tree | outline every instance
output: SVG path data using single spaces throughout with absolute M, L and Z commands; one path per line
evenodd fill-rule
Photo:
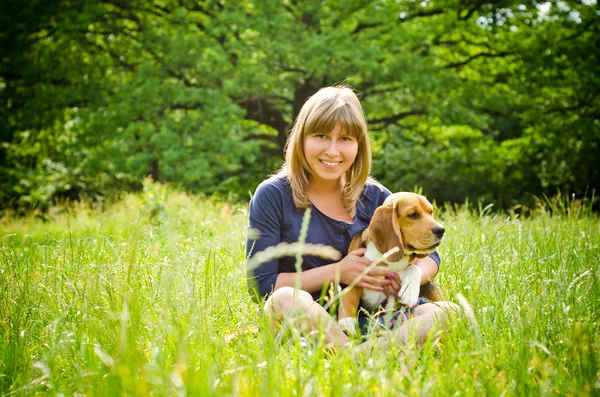
M 592 4 L 494 1 L 490 2 L 448 0 L 439 2 L 353 1 L 155 1 L 151 3 L 133 0 L 57 1 L 29 3 L 25 11 L 10 5 L 4 9 L 4 19 L 23 21 L 2 36 L 2 42 L 14 42 L 1 64 L 4 132 L 5 155 L 1 171 L 13 185 L 4 184 L 2 202 L 18 197 L 19 202 L 46 202 L 56 196 L 93 194 L 140 187 L 144 175 L 202 192 L 250 192 L 259 180 L 279 164 L 288 132 L 305 99 L 322 86 L 345 82 L 359 90 L 374 137 L 375 175 L 394 190 L 406 190 L 418 185 L 439 201 L 481 197 L 509 206 L 529 194 L 550 193 L 558 187 L 581 194 L 587 186 L 598 186 L 598 106 L 597 43 L 598 17 Z

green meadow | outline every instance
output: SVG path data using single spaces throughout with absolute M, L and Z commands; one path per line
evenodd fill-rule
M 48 214 L 18 217 L 5 213 L 0 222 L 0 395 L 109 395 L 362 396 L 599 395 L 600 389 L 600 219 L 586 205 L 570 200 L 543 201 L 525 217 L 509 213 L 495 213 L 475 205 L 438 207 L 437 215 L 448 231 L 440 250 L 443 260 L 438 279 L 448 299 L 460 304 L 463 313 L 453 318 L 446 332 L 437 333 L 422 347 L 393 348 L 366 354 L 355 348 L 334 352 L 325 348 L 321 334 L 304 339 L 290 331 L 284 338 L 271 332 L 246 290 L 244 249 L 247 229 L 247 207 L 181 193 L 155 183 L 142 194 L 124 196 L 118 201 L 101 205 L 69 204 L 51 208 Z

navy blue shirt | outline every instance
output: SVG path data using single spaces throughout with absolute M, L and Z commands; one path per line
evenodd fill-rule
M 249 220 L 249 227 L 257 230 L 260 234 L 257 240 L 247 239 L 246 256 L 249 258 L 256 253 L 282 242 L 293 243 L 298 241 L 305 210 L 298 210 L 294 204 L 291 186 L 286 176 L 274 176 L 262 182 L 258 187 L 250 203 Z M 305 243 L 328 245 L 341 252 L 342 257 L 346 256 L 352 237 L 367 227 L 375 211 L 391 193 L 388 189 L 369 178 L 365 185 L 357 203 L 357 208 L 353 224 L 333 219 L 322 213 L 313 205 Z M 252 271 L 248 269 L 248 286 L 252 295 L 258 295 L 264 298 L 273 290 L 279 273 L 296 271 L 295 267 L 296 259 L 292 256 L 287 256 L 262 264 Z M 304 271 L 330 264 L 331 260 L 318 257 L 305 255 L 302 262 L 302 270 Z M 440 261 L 438 253 L 434 252 L 431 256 L 439 265 Z M 315 301 L 320 297 L 321 291 L 312 294 Z

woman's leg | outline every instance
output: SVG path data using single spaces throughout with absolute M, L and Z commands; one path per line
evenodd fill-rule
M 453 312 L 457 313 L 459 309 L 456 304 L 449 302 L 438 302 L 434 303 L 428 303 L 415 307 L 413 313 L 413 317 L 404 322 L 395 332 L 396 337 L 401 344 L 405 345 L 409 342 L 409 338 L 413 335 L 417 344 L 424 343 L 431 332 L 441 328 L 445 328 L 449 317 Z
M 267 300 L 264 306 L 264 311 L 267 317 L 271 319 L 273 328 L 283 321 L 288 321 L 302 333 L 307 334 L 322 327 L 327 343 L 336 347 L 342 347 L 348 343 L 348 338 L 337 323 L 322 306 L 315 302 L 312 297 L 308 292 L 301 290 L 296 290 L 292 287 L 283 287 L 276 290 Z
M 457 314 L 460 310 L 459 306 L 451 302 L 436 302 L 434 303 L 428 303 L 420 305 L 414 308 L 412 317 L 406 320 L 397 328 L 377 340 L 377 344 L 381 347 L 385 347 L 393 340 L 402 346 L 408 345 L 410 340 L 414 337 L 414 341 L 418 344 L 424 343 L 431 332 L 446 327 L 449 317 L 454 314 Z

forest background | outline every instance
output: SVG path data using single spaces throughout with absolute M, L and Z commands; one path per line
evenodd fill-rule
M 303 102 L 321 87 L 343 82 L 355 88 L 360 95 L 371 130 L 374 158 L 373 175 L 393 191 L 422 188 L 424 194 L 442 203 L 483 200 L 504 208 L 533 204 L 536 197 L 564 194 L 592 198 L 600 185 L 600 12 L 595 0 L 538 2 L 530 1 L 425 0 L 421 1 L 356 0 L 326 1 L 264 0 L 258 1 L 33 0 L 0 2 L 0 52 L 0 205 L 4 208 L 44 208 L 64 199 L 101 198 L 141 189 L 145 176 L 194 192 L 225 194 L 245 200 L 261 180 L 280 165 L 287 134 Z

